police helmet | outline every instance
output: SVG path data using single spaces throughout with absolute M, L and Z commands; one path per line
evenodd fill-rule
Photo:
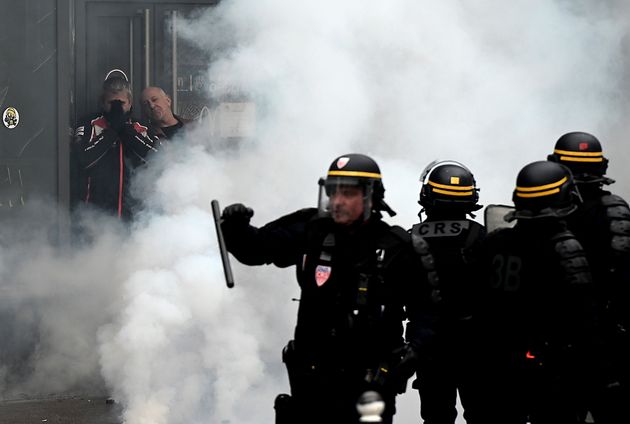
M 608 160 L 604 157 L 601 145 L 598 139 L 591 134 L 583 132 L 569 132 L 558 139 L 555 145 L 553 154 L 548 155 L 548 160 L 562 164 L 568 167 L 573 174 L 574 178 L 577 183 L 594 183 L 609 184 L 615 181 L 608 178 L 604 177 L 608 164 Z
M 424 209 L 429 210 L 439 208 L 458 209 L 465 213 L 469 213 L 481 209 L 483 205 L 478 205 L 479 195 L 479 190 L 476 186 L 476 181 L 471 171 L 461 163 L 454 161 L 434 161 L 426 167 L 420 179 L 422 185 L 418 202 Z
M 580 199 L 571 171 L 565 166 L 554 162 L 546 161 L 538 161 L 526 165 L 518 174 L 515 189 L 513 193 L 513 201 L 516 209 L 505 218 L 509 221 L 516 219 L 531 219 L 549 217 L 562 218 L 575 211 Z
M 366 155 L 353 153 L 340 156 L 335 159 L 331 164 L 328 170 L 327 175 L 323 183 L 325 188 L 326 195 L 330 197 L 339 186 L 358 186 L 362 188 L 364 193 L 366 218 L 369 217 L 370 212 L 386 211 L 390 216 L 394 216 L 395 212 L 384 202 L 384 193 L 385 191 L 379 166 L 373 159 Z

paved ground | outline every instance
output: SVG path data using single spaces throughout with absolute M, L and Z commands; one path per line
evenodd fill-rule
M 56 424 L 60 423 L 69 424 L 120 424 L 120 407 L 114 403 L 108 403 L 105 398 L 75 397 L 71 398 L 58 398 L 0 401 L 0 424 Z

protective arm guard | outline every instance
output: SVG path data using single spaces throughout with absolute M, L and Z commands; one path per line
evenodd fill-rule
M 630 209 L 627 203 L 621 197 L 612 195 L 606 195 L 601 198 L 602 205 L 606 208 L 606 216 L 609 223 L 609 228 L 611 236 L 611 248 L 613 255 L 627 258 L 630 254 Z
M 241 262 L 247 265 L 275 264 L 276 266 L 283 267 L 294 265 L 299 262 L 305 241 L 306 223 L 317 214 L 317 209 L 303 209 L 267 224 L 260 228 L 249 225 L 230 224 L 227 220 L 223 222 L 221 227 L 224 233 L 227 249 Z
M 592 279 L 589 264 L 581 244 L 570 232 L 566 231 L 558 234 L 553 239 L 555 252 L 558 256 L 563 273 L 565 283 L 570 286 L 577 285 L 592 284 Z

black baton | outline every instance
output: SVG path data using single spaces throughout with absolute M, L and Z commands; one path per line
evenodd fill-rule
M 211 202 L 212 209 L 215 225 L 217 238 L 223 266 L 225 276 L 226 284 L 228 288 L 234 288 L 234 281 L 232 271 L 229 260 L 228 252 L 225 243 L 221 227 L 221 213 L 218 201 L 213 199 Z

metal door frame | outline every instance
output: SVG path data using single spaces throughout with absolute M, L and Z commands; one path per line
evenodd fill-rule
M 74 0 L 75 9 L 74 14 L 76 26 L 76 38 L 75 53 L 76 57 L 75 66 L 75 76 L 74 87 L 76 99 L 76 108 L 73 118 L 75 122 L 80 117 L 75 115 L 80 111 L 86 111 L 91 109 L 88 107 L 90 99 L 86 99 L 87 87 L 86 67 L 87 51 L 86 39 L 87 37 L 87 8 L 90 3 L 110 3 L 120 5 L 135 5 L 139 8 L 149 8 L 151 12 L 149 33 L 151 41 L 155 39 L 155 27 L 156 19 L 154 6 L 170 4 L 185 7 L 191 7 L 203 5 L 215 5 L 219 3 L 219 0 L 196 0 L 192 1 L 188 0 L 183 1 L 173 0 L 135 0 L 131 1 L 111 0 Z M 155 45 L 150 45 L 148 49 L 145 49 L 145 55 L 149 54 L 150 64 L 148 70 L 150 75 L 155 75 L 156 71 L 155 60 L 156 56 Z

